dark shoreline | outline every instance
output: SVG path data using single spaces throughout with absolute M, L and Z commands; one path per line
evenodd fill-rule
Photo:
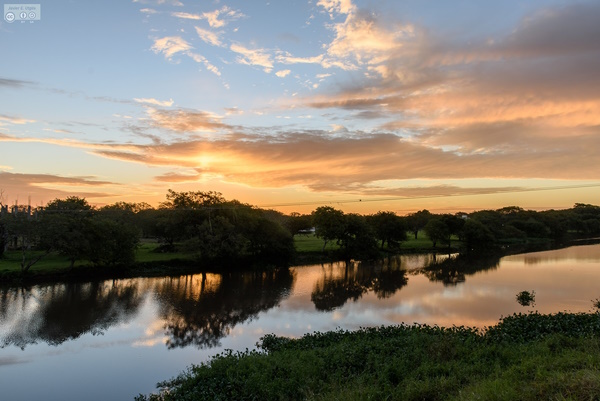
M 10 272 L 0 273 L 0 286 L 6 287 L 17 286 L 28 286 L 38 284 L 62 282 L 79 282 L 93 280 L 103 280 L 145 277 L 178 276 L 188 274 L 238 272 L 243 271 L 258 272 L 271 271 L 278 268 L 271 265 L 263 266 L 259 264 L 227 264 L 227 271 L 221 265 L 200 263 L 184 259 L 173 259 L 167 261 L 141 262 L 126 266 L 92 266 L 88 265 L 75 267 L 71 270 L 65 269 L 59 272 L 28 272 L 24 275 L 20 272 Z M 544 243 L 529 245 L 513 245 L 488 253 L 476 255 L 472 257 L 501 257 L 516 254 L 566 248 L 570 246 L 600 244 L 600 238 L 583 238 L 570 240 L 559 244 L 553 244 L 549 241 Z M 312 264 L 337 262 L 342 260 L 333 252 L 324 254 L 320 252 L 298 252 L 290 268 Z M 396 253 L 382 253 L 382 258 L 398 255 L 415 254 L 428 254 L 433 253 L 440 254 L 455 253 L 459 250 L 455 248 L 446 249 L 436 248 L 416 248 Z

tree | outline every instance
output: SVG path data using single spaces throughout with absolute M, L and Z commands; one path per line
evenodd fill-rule
M 48 248 L 54 249 L 69 259 L 71 269 L 77 259 L 86 259 L 90 254 L 91 248 L 93 244 L 90 242 L 89 231 L 90 220 L 92 216 L 93 211 L 86 199 L 72 196 L 65 199 L 56 199 L 47 204 L 43 211 L 41 222 L 44 231 L 42 241 Z
M 36 212 L 31 214 L 31 207 L 22 205 L 13 207 L 11 215 L 6 214 L 3 219 L 4 221 L 3 225 L 6 232 L 6 236 L 11 238 L 13 243 L 13 247 L 21 250 L 21 272 L 25 273 L 36 263 L 51 252 L 52 248 L 48 246 L 38 249 L 40 243 L 44 235 L 42 231 L 43 226 L 41 225 Z
M 320 206 L 312 214 L 313 223 L 315 227 L 315 235 L 320 238 L 322 238 L 324 242 L 322 251 L 324 252 L 328 242 L 333 241 L 339 241 L 345 231 L 344 213 L 341 211 L 329 206 Z
M 289 215 L 286 222 L 286 225 L 293 237 L 303 231 L 311 229 L 313 227 L 313 223 L 311 215 L 302 214 L 295 212 Z
M 445 214 L 441 216 L 441 218 L 448 228 L 448 235 L 446 239 L 445 238 L 445 242 L 450 248 L 451 242 L 452 234 L 461 237 L 462 229 L 466 221 L 458 215 Z
M 5 249 L 8 244 L 8 231 L 6 225 L 6 219 L 8 214 L 2 202 L 2 191 L 0 191 L 0 259 L 3 257 Z
M 464 223 L 462 237 L 463 241 L 463 245 L 467 252 L 479 252 L 489 250 L 495 246 L 496 239 L 490 230 L 485 225 L 473 219 L 469 219 Z
M 386 241 L 389 249 L 398 249 L 401 242 L 406 241 L 407 237 L 406 233 L 407 229 L 404 219 L 392 212 L 378 212 L 378 213 L 367 217 L 367 221 L 373 229 L 376 238 L 381 241 L 381 249 L 383 249 Z
M 8 233 L 6 228 L 5 217 L 0 211 L 0 260 L 3 256 L 8 242 Z
M 415 213 L 409 214 L 406 219 L 407 220 L 407 224 L 409 228 L 414 234 L 414 240 L 418 239 L 418 232 L 425 227 L 428 222 L 433 216 L 428 210 L 424 209 Z
M 197 227 L 196 235 L 184 242 L 183 249 L 195 253 L 198 260 L 203 260 L 207 262 L 233 260 L 240 257 L 245 250 L 248 241 L 228 219 L 222 216 L 216 216 L 209 225 L 208 219 Z
M 345 221 L 343 226 L 344 230 L 339 240 L 340 245 L 345 259 L 357 259 L 364 260 L 373 259 L 379 256 L 377 249 L 377 241 L 371 227 L 367 223 L 365 217 L 357 214 L 347 214 L 343 216 Z
M 258 216 L 254 223 L 250 226 L 246 236 L 249 240 L 249 250 L 252 256 L 258 261 L 263 264 L 273 264 L 279 266 L 287 266 L 290 262 L 295 252 L 293 238 L 289 231 L 280 224 L 264 216 Z
M 101 216 L 93 216 L 88 223 L 85 234 L 90 244 L 89 250 L 85 258 L 89 260 L 96 265 L 124 265 L 133 263 L 135 259 L 135 251 L 139 243 L 139 230 L 135 226 L 108 219 Z
M 436 247 L 437 242 L 447 243 L 450 236 L 450 231 L 448 227 L 444 221 L 440 218 L 437 217 L 430 220 L 429 221 L 424 228 L 424 230 L 427 235 L 432 242 L 434 247 Z
M 218 205 L 225 203 L 226 201 L 220 192 L 210 191 L 205 192 L 201 191 L 191 192 L 177 192 L 169 189 L 167 195 L 166 194 L 167 201 L 162 203 L 160 207 L 172 209 L 199 209 L 203 207 Z

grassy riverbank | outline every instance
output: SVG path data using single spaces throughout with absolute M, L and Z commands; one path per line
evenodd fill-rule
M 76 262 L 74 268 L 70 270 L 70 263 L 67 258 L 57 253 L 48 254 L 31 267 L 26 276 L 22 276 L 20 265 L 23 254 L 19 251 L 6 251 L 0 262 L 0 281 L 5 283 L 26 281 L 31 282 L 70 278 L 91 277 L 117 277 L 124 276 L 165 275 L 198 270 L 197 263 L 191 253 L 177 252 L 155 252 L 158 246 L 157 242 L 145 241 L 139 246 L 135 254 L 135 263 L 130 266 L 94 266 L 89 263 L 81 262 Z M 318 263 L 336 259 L 336 251 L 340 248 L 333 242 L 328 244 L 323 253 L 323 241 L 312 234 L 308 235 L 299 235 L 295 237 L 296 256 L 295 265 Z M 420 234 L 419 240 L 410 239 L 401 245 L 402 252 L 427 252 L 436 251 L 431 242 L 424 234 Z M 30 251 L 27 256 L 32 259 L 38 254 L 34 251 Z
M 180 400 L 365 400 L 600 400 L 600 313 L 543 315 L 535 314 L 509 316 L 484 332 L 469 328 L 444 328 L 414 325 L 363 329 L 355 332 L 341 331 L 309 334 L 297 340 L 271 336 L 263 337 L 259 351 L 227 352 L 214 357 L 210 363 L 194 366 L 178 377 L 160 384 L 162 392 L 148 396 L 140 395 L 137 400 L 161 401 Z

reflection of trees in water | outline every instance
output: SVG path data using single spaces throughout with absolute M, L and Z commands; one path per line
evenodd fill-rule
M 202 274 L 165 279 L 156 287 L 161 305 L 161 313 L 166 321 L 165 327 L 168 337 L 167 346 L 171 348 L 195 345 L 200 348 L 217 346 L 220 340 L 229 334 L 232 328 L 236 325 L 252 319 L 260 313 L 274 307 L 290 293 L 295 276 L 289 269 L 283 269 L 272 272 L 264 273 L 235 273 L 219 275 L 210 275 Z
M 166 322 L 165 329 L 168 336 L 167 346 L 171 348 L 192 345 L 207 347 L 218 345 L 220 339 L 227 335 L 235 325 L 253 318 L 259 313 L 275 306 L 290 293 L 294 279 L 291 271 L 285 269 L 274 272 L 262 273 L 201 274 L 171 278 L 118 280 L 87 283 L 64 283 L 46 286 L 37 286 L 30 288 L 0 288 L 0 347 L 15 345 L 21 347 L 41 341 L 55 346 L 88 333 L 99 334 L 111 326 L 130 319 L 138 310 L 150 289 L 156 293 L 162 315 Z
M 0 346 L 16 345 L 24 349 L 25 345 L 43 341 L 51 345 L 58 345 L 68 340 L 75 339 L 87 333 L 100 334 L 110 326 L 127 319 L 137 311 L 142 301 L 142 296 L 136 284 L 127 281 L 103 281 L 105 282 L 55 284 L 47 286 L 37 286 L 31 289 L 19 288 L 0 288 L 0 322 L 5 326 L 11 326 L 1 340 Z
M 460 283 L 465 282 L 466 276 L 474 274 L 481 271 L 494 270 L 498 267 L 500 259 L 498 256 L 475 257 L 460 255 L 456 255 L 449 257 L 444 255 L 441 260 L 437 257 L 427 266 L 420 270 L 420 273 L 426 276 L 430 281 L 441 282 L 446 286 L 455 286 Z
M 378 263 L 350 262 L 326 265 L 322 265 L 323 277 L 317 282 L 311 295 L 311 299 L 317 310 L 330 311 L 343 305 L 349 300 L 358 301 L 366 292 L 373 291 L 379 299 L 391 297 L 397 291 L 408 283 L 406 272 L 401 266 L 400 258 L 390 258 Z

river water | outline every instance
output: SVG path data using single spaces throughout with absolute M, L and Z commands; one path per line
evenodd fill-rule
M 378 264 L 340 263 L 296 267 L 275 273 L 197 274 L 178 277 L 145 278 L 0 288 L 0 399 L 11 401 L 40 399 L 51 400 L 132 400 L 137 394 L 155 391 L 156 382 L 172 377 L 193 363 L 197 364 L 226 349 L 242 350 L 254 347 L 261 336 L 271 333 L 297 338 L 308 332 L 416 322 L 448 326 L 461 325 L 483 327 L 495 324 L 501 316 L 532 310 L 547 313 L 562 311 L 583 312 L 592 310 L 592 301 L 600 297 L 600 245 L 584 245 L 569 248 L 474 261 L 450 256 L 417 255 L 401 256 Z M 524 290 L 536 292 L 535 306 L 523 307 L 516 302 L 516 294 Z

